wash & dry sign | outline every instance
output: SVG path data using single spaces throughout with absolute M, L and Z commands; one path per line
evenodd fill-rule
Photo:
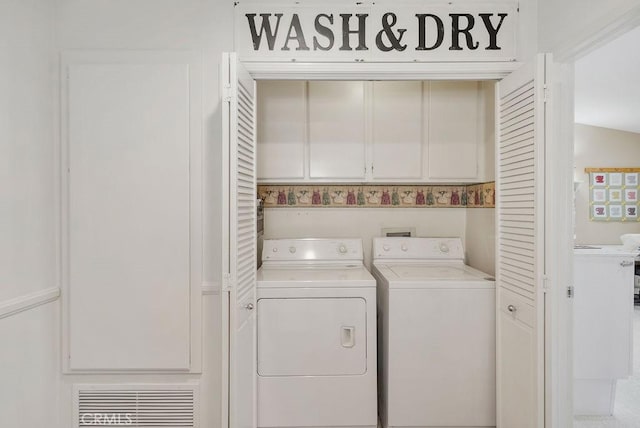
M 389 2 L 385 3 L 339 3 L 279 5 L 266 2 L 237 2 L 235 8 L 235 49 L 243 61 L 323 61 L 418 62 L 485 61 L 514 61 L 516 57 L 516 41 L 518 9 L 516 3 L 481 3 L 477 2 L 457 3 L 430 3 L 425 1 L 418 3 Z

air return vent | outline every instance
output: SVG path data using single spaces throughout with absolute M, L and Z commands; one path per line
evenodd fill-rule
M 198 402 L 197 385 L 193 384 L 146 384 L 140 385 L 126 384 L 110 385 L 74 385 L 74 408 L 75 428 L 108 426 L 114 427 L 177 428 L 186 427 L 195 428 L 199 427 L 197 407 Z

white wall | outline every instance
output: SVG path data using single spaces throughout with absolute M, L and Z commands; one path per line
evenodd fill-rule
M 409 208 L 369 208 L 347 209 L 342 208 L 288 209 L 271 208 L 265 210 L 265 227 L 264 238 L 362 238 L 364 247 L 365 263 L 370 268 L 372 251 L 371 246 L 373 237 L 382 236 L 382 228 L 395 227 L 415 227 L 417 236 L 440 237 L 461 236 L 464 240 L 466 210 L 461 208 L 435 208 L 431 209 Z
M 2 426 L 21 428 L 57 426 L 59 352 L 58 329 L 58 301 L 16 313 L 12 313 L 35 296 L 58 287 L 55 250 L 53 115 L 54 90 L 53 73 L 54 7 L 50 0 L 9 0 L 0 2 L 0 377 L 0 418 Z
M 495 275 L 495 245 L 496 241 L 495 222 L 495 208 L 471 209 L 467 209 L 465 234 L 466 236 L 465 247 L 467 260 L 467 264 L 473 267 L 491 275 Z
M 163 376 L 154 375 L 120 376 L 63 376 L 62 414 L 61 428 L 71 426 L 71 387 L 74 382 L 173 382 L 198 381 L 201 386 L 202 415 L 201 424 L 206 428 L 220 426 L 221 410 L 221 337 L 221 309 L 220 286 L 222 249 L 219 244 L 221 235 L 221 116 L 219 75 L 221 52 L 233 50 L 233 1 L 209 0 L 57 0 L 57 50 L 64 51 L 79 49 L 88 50 L 188 50 L 197 52 L 202 56 L 203 72 L 203 128 L 204 156 L 202 160 L 204 179 L 204 217 L 203 286 L 214 293 L 203 297 L 203 375 L 185 375 Z
M 381 228 L 396 227 L 416 227 L 416 236 L 427 237 L 438 237 L 461 236 L 463 240 L 468 264 L 491 275 L 495 274 L 495 209 L 489 208 L 467 209 L 452 208 L 436 209 L 382 209 L 378 208 L 362 209 L 305 209 L 274 208 L 265 210 L 265 239 L 276 238 L 307 238 L 311 237 L 330 238 L 363 238 L 365 266 L 370 267 L 372 252 L 372 237 L 382 236 Z
M 558 54 L 574 49 L 576 45 L 580 44 L 617 20 L 624 20 L 630 17 L 637 16 L 640 6 L 637 0 L 565 0 L 561 1 L 553 0 L 538 0 L 538 41 L 540 52 L 552 52 Z M 591 49 L 598 46 L 585 47 Z
M 53 197 L 53 101 L 52 61 L 53 47 L 53 9 L 50 0 L 12 0 L 0 2 L 0 95 L 0 174 L 0 265 L 0 301 L 44 289 L 55 285 Z
M 578 185 L 576 193 L 576 208 L 575 231 L 577 244 L 621 244 L 620 235 L 627 233 L 640 233 L 640 222 L 631 223 L 615 222 L 595 222 L 589 220 L 589 175 L 583 171 L 587 167 L 640 167 L 640 134 L 626 132 L 579 124 L 575 124 L 575 145 L 574 149 L 575 157 L 575 179 L 582 182 Z
M 57 32 L 58 36 L 58 49 L 62 51 L 78 49 L 93 50 L 194 50 L 202 54 L 203 68 L 203 81 L 204 141 L 205 157 L 203 161 L 205 178 L 205 225 L 204 277 L 207 282 L 219 281 L 221 250 L 218 244 L 220 232 L 220 163 L 221 115 L 219 93 L 219 66 L 222 52 L 233 50 L 233 1 L 207 0 L 94 0 L 90 1 L 76 0 L 58 0 Z
M 3 427 L 19 428 L 58 427 L 59 394 L 58 389 L 59 356 L 58 324 L 59 302 L 53 302 L 0 320 L 0 380 L 0 413 Z

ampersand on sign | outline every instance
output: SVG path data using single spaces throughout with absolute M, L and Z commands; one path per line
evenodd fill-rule
M 401 44 L 402 38 L 407 29 L 397 29 L 397 37 L 392 27 L 397 23 L 397 16 L 393 13 L 385 13 L 382 18 L 382 25 L 383 29 L 379 31 L 376 37 L 376 46 L 382 51 L 387 52 L 392 50 L 403 51 L 407 48 L 406 44 Z M 390 44 L 391 45 L 387 45 L 382 41 L 383 34 L 385 35 Z

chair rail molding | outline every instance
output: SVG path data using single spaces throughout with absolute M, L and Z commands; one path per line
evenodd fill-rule
M 220 295 L 222 287 L 220 282 L 214 281 L 203 281 L 201 285 L 201 289 L 202 295 Z
M 0 302 L 0 319 L 8 317 L 29 310 L 56 300 L 60 297 L 60 287 L 51 287 L 46 289 L 40 290 Z

